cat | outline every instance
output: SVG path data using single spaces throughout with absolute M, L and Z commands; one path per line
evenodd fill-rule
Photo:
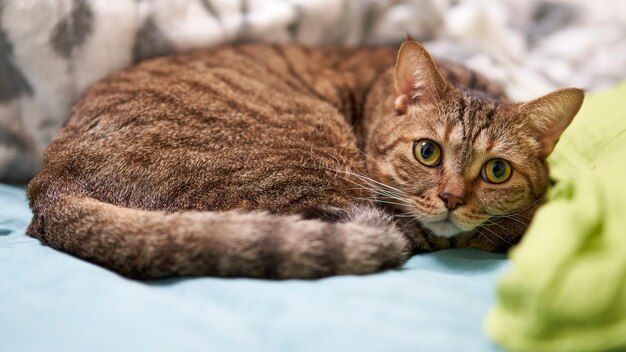
M 92 86 L 74 106 L 67 122 L 46 150 L 44 166 L 27 187 L 33 218 L 26 232 L 46 244 L 132 278 L 153 279 L 171 276 L 239 276 L 281 279 L 369 273 L 402 265 L 412 253 L 451 247 L 471 247 L 501 252 L 518 242 L 550 184 L 546 159 L 582 104 L 584 93 L 576 88 L 562 89 L 526 103 L 510 103 L 501 87 L 477 73 L 447 61 L 435 61 L 421 44 L 409 39 L 399 48 L 312 48 L 289 45 L 245 44 L 215 48 L 153 59 L 113 75 Z

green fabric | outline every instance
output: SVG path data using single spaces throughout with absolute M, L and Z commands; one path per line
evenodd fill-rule
M 549 202 L 539 210 L 524 239 L 511 253 L 512 266 L 499 281 L 497 294 L 498 302 L 487 316 L 486 329 L 491 338 L 508 351 L 581 351 L 626 350 L 626 82 L 613 89 L 588 95 L 581 110 L 564 134 L 550 158 L 551 175 L 557 182 L 549 194 Z

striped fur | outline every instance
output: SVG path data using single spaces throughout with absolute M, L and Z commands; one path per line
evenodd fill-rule
M 67 123 L 46 151 L 44 167 L 29 185 L 28 193 L 34 217 L 27 233 L 49 245 L 131 277 L 152 278 L 180 275 L 244 276 L 274 278 L 312 278 L 340 274 L 363 274 L 401 265 L 414 249 L 429 250 L 450 246 L 474 246 L 489 249 L 508 248 L 508 242 L 492 235 L 487 243 L 471 229 L 451 239 L 430 230 L 423 233 L 418 223 L 399 216 L 402 209 L 380 197 L 381 187 L 400 187 L 405 194 L 415 186 L 435 188 L 448 177 L 420 177 L 400 147 L 413 141 L 416 128 L 433 128 L 450 119 L 463 122 L 463 130 L 443 129 L 467 144 L 458 147 L 461 160 L 472 160 L 468 153 L 481 138 L 481 126 L 487 131 L 502 114 L 514 114 L 520 106 L 504 102 L 502 90 L 479 75 L 448 63 L 430 67 L 457 86 L 434 105 L 450 113 L 440 115 L 426 127 L 417 115 L 434 107 L 412 102 L 402 117 L 392 112 L 395 52 L 391 49 L 314 49 L 305 47 L 253 44 L 212 49 L 150 60 L 116 74 L 92 86 L 74 107 Z M 518 193 L 544 193 L 547 182 L 545 163 L 535 157 L 540 169 Z M 377 207 L 382 204 L 390 207 L 385 212 Z M 544 104 L 530 104 L 530 109 Z

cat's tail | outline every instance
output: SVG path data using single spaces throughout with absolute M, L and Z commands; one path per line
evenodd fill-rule
M 399 266 L 409 257 L 411 250 L 410 242 L 384 213 L 371 207 L 356 207 L 346 212 L 344 217 L 336 222 L 327 222 L 317 219 L 305 219 L 298 215 L 282 216 L 259 212 L 247 213 L 234 211 L 222 212 L 190 212 L 170 213 L 124 208 L 86 197 L 63 197 L 51 204 L 40 214 L 36 211 L 28 233 L 53 247 L 109 268 L 129 277 L 146 279 L 173 276 L 240 276 L 283 279 L 288 278 L 313 278 L 345 274 L 364 274 Z

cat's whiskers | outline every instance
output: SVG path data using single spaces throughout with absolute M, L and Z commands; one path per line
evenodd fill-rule
M 539 197 L 532 202 L 526 206 L 511 213 L 506 214 L 490 215 L 491 217 L 489 221 L 492 223 L 499 219 L 509 219 L 518 223 L 524 227 L 524 230 L 528 228 L 530 221 L 529 217 L 521 217 L 520 213 L 521 214 L 534 206 L 538 203 L 544 200 L 544 197 Z
M 388 198 L 401 201 L 405 206 L 409 204 L 406 201 L 406 194 L 401 190 L 365 175 L 348 170 L 338 170 L 325 167 L 326 169 L 335 173 L 335 175 L 361 188 L 376 194 L 379 194 Z M 349 178 L 342 175 L 343 174 L 354 177 L 361 181 L 365 183 L 363 184 L 356 182 Z
M 413 208 L 423 208 L 421 209 L 425 211 L 425 210 L 421 203 L 410 202 L 408 201 L 409 197 L 409 195 L 405 192 L 378 181 L 365 176 L 369 179 L 375 182 L 379 183 L 396 191 L 402 193 L 398 196 L 400 196 L 402 201 L 407 202 L 406 206 Z M 372 159 L 374 161 L 378 161 L 364 152 L 363 151 L 359 151 L 362 156 Z M 413 199 L 417 198 L 418 199 L 422 199 L 422 200 L 427 197 L 420 195 L 416 196 L 414 193 L 411 198 Z
M 394 218 L 395 217 L 401 221 L 406 221 L 408 222 L 403 222 L 402 225 L 406 227 L 413 226 L 419 223 L 420 220 L 413 214 L 394 214 Z
M 492 215 L 496 217 L 498 216 L 502 216 L 506 215 L 507 216 L 518 215 L 526 211 L 537 204 L 538 203 L 544 200 L 546 198 L 543 196 L 536 199 L 532 202 L 526 206 L 522 208 L 506 214 L 494 215 Z
M 419 219 L 415 217 L 404 226 L 413 226 L 418 224 L 419 223 Z
M 503 215 L 497 218 L 498 219 L 507 219 L 512 220 L 525 227 L 526 229 L 529 225 L 529 222 L 525 222 L 521 219 L 517 218 L 513 216 L 507 215 Z
M 491 244 L 496 245 L 497 245 L 491 238 L 480 231 L 480 227 L 477 227 L 476 229 L 477 233 L 489 241 Z
M 480 225 L 475 229 L 480 233 L 479 229 L 482 229 L 487 231 L 499 239 L 505 242 L 509 245 L 513 245 L 513 243 L 512 243 L 503 237 L 497 234 L 497 233 L 482 225 Z M 489 238 L 486 236 L 485 236 L 485 237 Z
M 414 214 L 410 213 L 402 213 L 398 214 L 393 214 L 394 217 L 403 218 L 416 218 L 416 216 Z
M 354 199 L 364 200 L 373 201 L 385 204 L 395 205 L 400 206 L 405 206 L 406 204 L 399 203 L 395 202 L 386 201 L 386 200 L 377 199 L 362 197 L 358 197 Z
M 500 222 L 494 221 L 489 220 L 487 221 L 486 221 L 479 226 L 492 225 L 493 225 L 498 227 L 506 231 L 509 231 L 510 229 L 506 227 L 499 223 Z
M 404 195 L 407 194 L 403 191 L 399 189 L 379 181 L 372 178 L 368 176 L 355 173 L 354 173 L 350 171 L 345 172 L 349 174 L 367 182 L 370 182 L 380 186 L 388 190 L 391 190 L 395 192 L 400 195 Z

